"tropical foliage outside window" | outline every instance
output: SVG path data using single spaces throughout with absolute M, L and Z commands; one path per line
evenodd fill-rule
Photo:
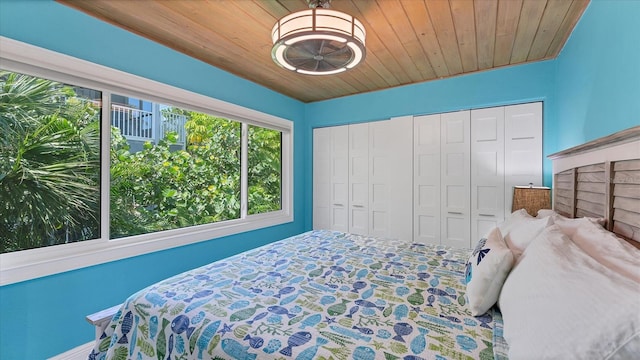
M 0 253 L 90 239 L 98 237 L 100 232 L 99 180 L 100 106 L 76 96 L 73 88 L 67 85 L 34 77 L 4 71 L 0 73 L 0 194 Z
M 281 210 L 282 189 L 282 132 L 255 126 L 246 126 L 249 132 L 243 141 L 243 123 L 207 114 L 113 94 L 109 111 L 111 120 L 110 143 L 110 190 L 109 230 L 111 239 L 241 218 L 241 143 L 247 140 L 248 186 L 248 215 Z M 92 239 L 100 237 L 100 136 L 101 92 L 10 72 L 1 72 L 0 77 L 0 222 L 0 253 Z
M 282 157 L 281 146 L 282 136 L 281 132 L 256 126 L 249 125 L 248 130 L 248 208 L 248 214 L 256 214 L 279 210 L 281 209 L 281 181 Z

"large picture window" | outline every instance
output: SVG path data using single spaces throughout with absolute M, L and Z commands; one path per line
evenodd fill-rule
M 0 267 L 3 284 L 219 237 L 292 221 L 292 122 L 283 119 L 75 59 L 0 37 L 3 52 L 0 56 Z

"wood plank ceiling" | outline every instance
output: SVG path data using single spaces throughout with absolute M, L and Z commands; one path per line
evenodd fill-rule
M 363 23 L 367 32 L 365 61 L 354 69 L 341 74 L 325 76 L 300 75 L 281 68 L 272 61 L 270 32 L 275 22 L 289 13 L 309 8 L 305 0 L 144 0 L 130 1 L 108 0 L 58 0 L 59 2 L 276 91 L 304 102 L 311 102 L 449 77 L 506 66 L 556 58 L 588 3 L 588 0 L 333 0 L 330 8 L 353 15 Z

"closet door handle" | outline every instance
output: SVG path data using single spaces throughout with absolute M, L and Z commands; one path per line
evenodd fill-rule
M 495 215 L 491 214 L 478 214 L 479 216 L 488 217 L 495 217 Z
M 463 215 L 463 213 L 461 212 L 455 212 L 449 211 L 448 214 L 457 215 Z
M 364 208 L 364 206 L 362 205 L 351 205 L 355 208 Z
M 335 203 L 332 205 L 337 206 L 343 207 L 344 205 L 343 204 Z

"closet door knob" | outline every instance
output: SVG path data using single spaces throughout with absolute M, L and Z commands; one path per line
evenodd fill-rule
M 463 215 L 463 213 L 461 212 L 454 212 L 450 211 L 447 213 L 454 215 Z
M 495 217 L 495 215 L 491 214 L 478 214 L 479 216 L 488 217 Z

